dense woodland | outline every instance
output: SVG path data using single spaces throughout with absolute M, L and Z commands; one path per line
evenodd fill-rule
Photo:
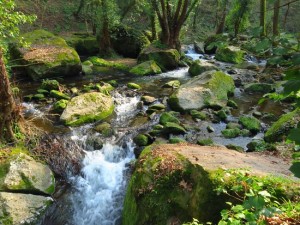
M 122 127 L 114 117 L 118 117 L 117 94 L 132 97 L 138 96 L 141 106 L 135 116 L 143 122 L 130 118 L 123 122 L 127 126 L 135 147 L 134 153 L 136 158 L 127 190 L 123 190 L 124 210 L 111 225 L 172 224 L 196 225 L 201 224 L 300 224 L 299 182 L 300 168 L 300 0 L 74 0 L 70 1 L 52 0 L 0 0 L 0 200 L 6 201 L 5 193 L 34 194 L 53 197 L 61 205 L 55 194 L 55 179 L 60 182 L 72 183 L 68 177 L 70 173 L 85 177 L 83 170 L 87 146 L 92 146 L 93 150 L 104 148 L 108 137 L 117 136 L 117 128 Z M 205 172 L 173 152 L 173 150 L 196 145 L 205 147 L 215 145 L 213 135 L 226 139 L 226 147 L 232 151 L 261 153 L 289 163 L 291 179 L 253 176 L 237 169 Z M 32 177 L 22 172 L 20 184 L 11 184 L 8 178 L 16 155 L 26 153 L 39 163 L 44 161 L 49 167 L 49 188 L 39 188 Z M 93 130 L 102 138 L 100 142 L 93 140 L 93 144 L 80 146 L 62 139 L 77 127 L 92 122 Z M 168 80 L 167 84 L 154 83 L 151 90 L 140 77 L 153 77 L 173 71 L 178 71 L 187 67 L 188 79 Z M 51 121 L 51 129 L 46 129 L 26 115 L 25 102 L 48 112 L 44 120 Z M 19 224 L 13 212 L 0 203 L 0 224 Z M 56 206 L 52 206 L 44 218 L 33 219 L 30 224 L 63 224 L 47 219 Z M 227 140 L 236 138 L 248 138 L 247 148 L 239 146 L 238 140 L 230 145 Z M 245 110 L 247 103 L 242 104 L 245 95 L 250 106 Z M 175 147 L 164 147 L 164 143 L 173 143 Z M 197 59 L 189 57 L 190 51 L 197 55 Z M 274 106 L 275 112 L 263 111 Z M 235 97 L 237 88 L 242 98 Z M 86 221 L 78 224 L 97 224 Z M 203 188 L 214 191 L 201 192 Z M 201 131 L 203 123 L 208 125 Z M 76 102 L 81 95 L 85 98 Z M 203 208 L 210 212 L 203 214 Z M 86 103 L 88 97 L 92 103 Z M 200 202 L 201 197 L 207 202 Z M 194 156 L 198 165 L 199 159 Z

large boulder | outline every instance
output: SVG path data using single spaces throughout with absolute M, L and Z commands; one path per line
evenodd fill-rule
M 151 225 L 184 224 L 195 218 L 201 223 L 205 224 L 209 221 L 217 225 L 221 209 L 226 209 L 226 202 L 235 202 L 231 194 L 227 194 L 218 193 L 221 187 L 231 187 L 237 184 L 242 186 L 243 182 L 240 178 L 246 176 L 250 179 L 254 176 L 253 180 L 261 181 L 267 188 L 275 192 L 274 187 L 278 192 L 278 196 L 298 196 L 299 190 L 299 183 L 285 180 L 281 177 L 281 181 L 274 179 L 274 176 L 265 178 L 258 178 L 263 175 L 288 176 L 292 174 L 289 170 L 289 164 L 284 162 L 279 158 L 248 153 L 246 154 L 220 147 L 199 146 L 195 145 L 180 143 L 181 144 L 166 144 L 149 146 L 143 150 L 139 158 L 135 164 L 133 173 L 128 186 L 125 198 L 122 220 L 122 224 L 139 225 Z M 242 168 L 249 168 L 245 171 L 237 170 Z
M 0 191 L 27 192 L 25 193 L 40 194 L 49 195 L 54 193 L 55 187 L 55 180 L 54 175 L 47 165 L 42 163 L 38 162 L 31 157 L 23 153 L 21 153 L 11 157 L 11 159 L 9 159 L 1 166 L 3 171 L 0 174 Z
M 138 66 L 133 67 L 129 72 L 133 74 L 142 76 L 149 75 L 159 74 L 163 72 L 161 70 L 160 68 L 156 63 L 155 61 L 151 60 L 150 60 L 137 65 Z
M 175 49 L 161 49 L 156 47 L 152 45 L 150 45 L 141 52 L 138 58 L 139 63 L 151 60 L 154 60 L 160 68 L 164 71 L 175 69 L 179 66 L 180 58 L 180 53 Z
M 218 70 L 218 67 L 208 62 L 201 60 L 195 60 L 191 65 L 188 71 L 190 75 L 194 77 L 195 76 L 199 75 L 204 72 L 212 70 Z
M 73 48 L 81 55 L 93 55 L 98 53 L 99 51 L 99 43 L 97 40 L 96 36 L 86 33 L 75 33 L 68 36 L 65 36 L 63 37 L 69 46 Z
M 21 60 L 25 67 L 27 74 L 34 80 L 38 80 L 52 77 L 63 76 L 75 76 L 79 74 L 82 70 L 81 63 L 79 56 L 76 51 L 72 48 L 68 46 L 65 40 L 51 33 L 44 30 L 36 30 L 22 35 L 25 42 L 29 44 L 29 47 L 17 48 L 15 52 L 15 57 Z
M 233 46 L 228 46 L 226 47 L 218 48 L 217 52 L 216 53 L 215 58 L 220 61 L 232 63 L 238 64 L 243 62 L 246 52 L 241 50 L 240 48 Z
M 60 118 L 66 125 L 73 126 L 78 126 L 82 124 L 96 121 L 101 120 L 111 115 L 114 109 L 114 104 L 111 96 L 96 92 L 93 92 L 80 95 L 71 99 L 66 108 L 63 112 Z
M 113 28 L 112 27 L 111 34 L 111 39 L 114 50 L 118 53 L 126 57 L 135 58 L 136 58 L 144 47 L 150 43 L 146 36 L 140 31 L 123 25 L 120 25 Z
M 29 194 L 14 193 L 0 192 L 0 224 L 6 224 L 10 225 L 11 224 L 15 225 L 26 224 L 37 224 L 39 221 L 42 215 L 50 204 L 54 201 L 49 197 L 35 195 Z
M 171 95 L 169 100 L 169 104 L 173 110 L 183 112 L 195 109 L 202 109 L 208 107 L 212 107 L 216 105 L 222 106 L 226 106 L 228 99 L 228 94 L 233 93 L 235 87 L 232 77 L 222 72 L 218 71 L 208 71 L 193 78 L 185 84 L 181 86 Z
M 281 141 L 288 135 L 290 130 L 296 127 L 297 125 L 300 121 L 300 109 L 297 109 L 293 111 L 292 112 L 282 115 L 279 120 L 273 123 L 271 127 L 267 130 L 264 137 L 265 141 L 270 142 L 276 142 Z

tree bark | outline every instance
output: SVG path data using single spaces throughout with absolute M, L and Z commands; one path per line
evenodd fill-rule
M 223 8 L 221 16 L 221 20 L 220 20 L 218 24 L 218 18 L 217 19 L 216 17 L 217 25 L 216 34 L 222 34 L 224 31 L 226 19 L 227 14 L 227 10 L 228 0 L 224 0 L 224 2 L 220 4 L 222 5 L 217 7 L 219 8 Z M 217 12 L 217 17 L 218 17 L 218 13 Z
M 279 18 L 280 4 L 280 0 L 276 0 L 274 4 L 274 8 L 273 23 L 273 34 L 274 36 L 278 36 L 279 34 Z
M 103 23 L 102 26 L 100 40 L 100 44 L 99 48 L 100 50 L 100 54 L 106 55 L 110 53 L 111 47 L 111 43 L 109 27 L 109 19 L 107 13 L 107 2 L 106 0 L 102 0 L 101 2 L 102 18 Z
M 18 107 L 16 105 L 11 89 L 9 80 L 4 61 L 3 53 L 1 47 L 0 48 L 0 142 L 4 141 L 5 142 L 17 141 L 16 140 L 13 130 L 13 125 L 18 125 L 19 122 L 21 117 L 20 111 Z
M 266 9 L 267 3 L 266 5 L 266 0 L 260 0 L 260 27 L 262 28 L 261 35 L 262 36 L 266 36 Z

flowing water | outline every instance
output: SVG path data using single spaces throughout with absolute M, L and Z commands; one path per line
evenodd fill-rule
M 134 145 L 131 138 L 138 133 L 148 131 L 152 126 L 158 122 L 158 116 L 145 120 L 141 123 L 136 123 L 136 119 L 141 113 L 145 113 L 147 106 L 139 107 L 140 95 L 135 92 L 128 93 L 120 87 L 113 95 L 116 106 L 115 111 L 115 115 L 107 119 L 114 129 L 114 134 L 110 137 L 105 138 L 93 130 L 94 124 L 85 125 L 77 128 L 68 129 L 64 128 L 64 138 L 75 142 L 82 147 L 86 154 L 83 160 L 83 167 L 79 175 L 70 174 L 68 178 L 65 190 L 62 194 L 57 197 L 56 202 L 47 213 L 41 224 L 46 225 L 117 225 L 121 224 L 122 207 L 125 193 L 126 186 L 130 172 L 130 163 L 134 158 Z M 163 84 L 171 80 L 179 80 L 182 84 L 189 80 L 188 68 L 180 68 L 180 69 L 155 76 L 145 77 L 130 77 L 123 74 L 117 74 L 119 84 L 125 84 L 133 81 L 139 84 L 143 87 L 143 94 L 148 94 L 157 98 L 156 103 L 165 103 L 165 98 L 169 96 L 173 90 L 161 87 Z M 222 122 L 218 123 L 214 123 L 207 121 L 194 121 L 188 116 L 185 117 L 185 125 L 198 127 L 198 131 L 192 131 L 187 133 L 184 138 L 194 143 L 197 138 L 212 138 L 216 144 L 224 145 L 232 143 L 245 147 L 250 142 L 253 137 L 240 137 L 233 139 L 225 139 L 221 134 L 221 130 L 225 129 L 226 124 Z M 260 96 L 255 97 L 241 92 L 237 88 L 234 100 L 238 102 L 239 106 L 239 110 L 233 111 L 233 116 L 229 117 L 229 121 L 237 121 L 237 117 L 241 114 L 246 114 L 251 111 L 253 106 L 257 105 L 257 101 Z M 186 55 L 194 60 L 204 57 L 196 53 L 192 47 L 189 49 Z M 28 113 L 38 115 L 42 114 L 32 105 L 24 105 Z M 90 140 L 103 141 L 103 148 L 96 144 L 90 145 Z M 92 78 L 107 80 L 112 78 L 117 79 L 109 74 L 108 77 L 103 76 Z M 210 134 L 206 130 L 206 126 L 212 126 L 216 132 Z M 221 68 L 229 69 L 231 65 L 217 62 Z M 63 130 L 61 126 L 52 126 L 57 128 L 51 131 Z M 259 133 L 255 138 L 261 137 L 262 133 Z M 50 125 L 46 124 L 47 130 Z M 213 57 L 208 59 L 213 61 Z M 86 80 L 84 82 L 88 83 L 90 81 Z

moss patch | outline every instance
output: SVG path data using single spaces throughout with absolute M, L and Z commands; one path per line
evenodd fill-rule
M 151 60 L 150 60 L 137 65 L 138 66 L 133 67 L 129 72 L 136 75 L 142 76 L 158 74 L 162 73 L 162 72 L 160 68 L 156 63 L 155 61 Z

